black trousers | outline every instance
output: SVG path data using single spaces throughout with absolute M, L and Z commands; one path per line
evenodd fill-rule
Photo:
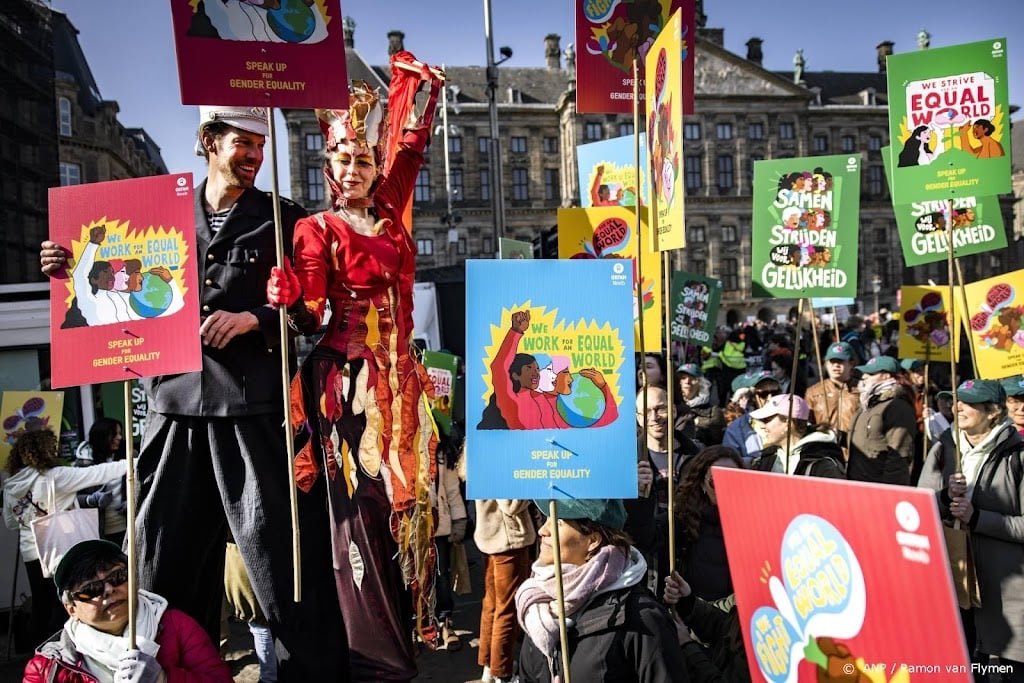
M 279 417 L 267 415 L 235 418 L 175 416 L 149 412 L 138 468 L 139 492 L 137 531 L 140 587 L 156 592 L 197 620 L 217 644 L 224 589 L 224 555 L 228 529 L 239 548 L 257 598 L 274 635 L 280 663 L 280 681 L 348 681 L 347 647 L 331 569 L 330 526 L 323 483 L 308 494 L 298 492 L 302 563 L 302 601 L 293 602 L 292 540 L 286 447 Z

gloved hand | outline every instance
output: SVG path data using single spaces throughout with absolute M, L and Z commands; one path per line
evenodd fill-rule
M 85 498 L 85 507 L 94 508 L 106 508 L 111 502 L 113 498 L 113 494 L 108 491 L 100 490 L 89 494 Z
M 164 672 L 155 658 L 137 649 L 132 649 L 124 652 L 119 656 L 117 666 L 114 672 L 114 683 L 159 683 L 167 679 Z
M 449 535 L 449 543 L 463 543 L 467 529 L 467 518 L 456 519 L 451 521 L 451 531 Z
M 275 266 L 271 269 L 270 277 L 267 283 L 267 301 L 275 307 L 285 306 L 290 307 L 299 300 L 302 294 L 301 284 L 291 267 L 289 260 L 285 258 L 283 268 Z

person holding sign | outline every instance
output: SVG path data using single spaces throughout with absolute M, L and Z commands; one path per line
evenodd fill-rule
M 214 643 L 219 639 L 226 541 L 229 531 L 238 546 L 258 600 L 277 641 L 281 680 L 333 680 L 344 675 L 343 634 L 329 571 L 313 558 L 329 558 L 326 512 L 300 493 L 298 501 L 302 533 L 303 602 L 294 604 L 289 488 L 286 476 L 287 453 L 283 429 L 279 314 L 266 302 L 264 289 L 276 252 L 274 201 L 254 186 L 269 131 L 267 109 L 241 106 L 201 106 L 196 153 L 207 160 L 207 177 L 194 191 L 203 371 L 143 379 L 149 407 L 138 466 L 138 519 L 139 587 L 158 593 L 201 624 Z M 51 274 L 65 267 L 68 251 L 50 240 L 40 247 L 42 272 Z M 290 245 L 293 225 L 306 211 L 284 198 L 279 203 L 285 245 Z
M 69 618 L 62 629 L 41 645 L 26 666 L 23 682 L 66 681 L 132 683 L 163 683 L 167 681 L 202 681 L 206 683 L 231 683 L 233 679 L 226 663 L 220 659 L 216 648 L 197 622 L 183 612 L 169 607 L 166 598 L 147 591 L 139 591 L 136 616 L 137 642 L 130 645 L 128 635 L 128 558 L 117 545 L 105 540 L 90 540 L 77 543 L 63 556 L 54 573 L 54 582 Z
M 421 639 L 436 645 L 438 630 L 433 612 L 435 562 L 432 488 L 436 475 L 436 442 L 426 399 L 434 394 L 427 372 L 413 352 L 413 287 L 416 247 L 401 213 L 412 195 L 429 136 L 441 79 L 406 51 L 391 56 L 392 72 L 388 101 L 392 110 L 387 122 L 380 97 L 367 82 L 352 83 L 349 111 L 317 110 L 326 142 L 324 175 L 331 194 L 332 209 L 299 221 L 295 228 L 294 267 L 274 268 L 266 285 L 267 299 L 275 307 L 287 307 L 289 325 L 302 334 L 316 333 L 331 302 L 331 324 L 292 383 L 293 427 L 309 438 L 296 456 L 297 483 L 306 492 L 320 479 L 327 488 L 336 590 L 348 636 L 352 681 L 408 681 L 417 674 L 409 625 L 414 617 Z M 425 83 L 430 92 L 421 109 L 414 96 Z
M 955 442 L 951 429 L 944 432 L 927 456 L 918 486 L 935 490 L 939 512 L 949 526 L 956 520 L 970 529 L 970 538 L 982 605 L 963 613 L 965 632 L 970 633 L 972 620 L 977 641 L 967 643 L 973 662 L 987 664 L 990 656 L 999 656 L 1000 664 L 1012 666 L 1012 672 L 1003 681 L 1024 681 L 1024 522 L 1021 515 L 1024 510 L 1024 441 L 1007 416 L 1005 391 L 997 380 L 967 380 L 957 388 L 956 425 L 960 431 Z
M 592 683 L 631 681 L 642 683 L 689 681 L 675 625 L 667 608 L 645 587 L 646 562 L 623 530 L 626 514 L 621 500 L 592 500 L 572 499 L 558 501 L 558 530 L 566 619 L 574 622 L 569 637 L 571 680 Z M 521 649 L 519 678 L 522 683 L 546 683 L 563 679 L 553 542 L 553 523 L 549 517 L 540 531 L 540 554 L 533 566 L 533 575 L 520 586 L 515 601 L 518 619 L 527 636 Z M 535 501 L 540 510 L 550 510 L 550 501 Z

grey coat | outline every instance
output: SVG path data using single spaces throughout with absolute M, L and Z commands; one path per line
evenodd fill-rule
M 1024 515 L 1024 439 L 1009 423 L 999 427 L 1002 431 L 994 449 L 982 464 L 971 498 L 975 511 L 970 524 L 972 544 L 980 588 L 982 606 L 973 610 L 977 634 L 977 651 L 1024 662 Z M 951 431 L 947 430 L 931 449 L 925 461 L 918 486 L 935 490 L 940 513 L 944 520 L 952 520 L 949 508 L 950 500 L 947 489 L 949 478 L 955 471 L 956 461 Z

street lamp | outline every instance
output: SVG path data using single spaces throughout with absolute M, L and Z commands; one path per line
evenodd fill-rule
M 503 190 L 496 94 L 498 83 L 498 74 L 497 67 L 512 57 L 514 51 L 505 45 L 500 48 L 501 59 L 496 61 L 494 57 L 493 35 L 490 0 L 484 0 L 484 12 L 487 61 L 487 83 L 489 102 L 490 130 L 490 148 L 492 183 L 492 209 L 494 217 L 494 248 L 497 255 L 499 248 L 500 238 L 504 236 L 505 222 L 503 199 Z
M 876 272 L 870 281 L 873 297 L 874 311 L 877 322 L 879 316 L 879 296 L 882 284 L 882 278 Z

